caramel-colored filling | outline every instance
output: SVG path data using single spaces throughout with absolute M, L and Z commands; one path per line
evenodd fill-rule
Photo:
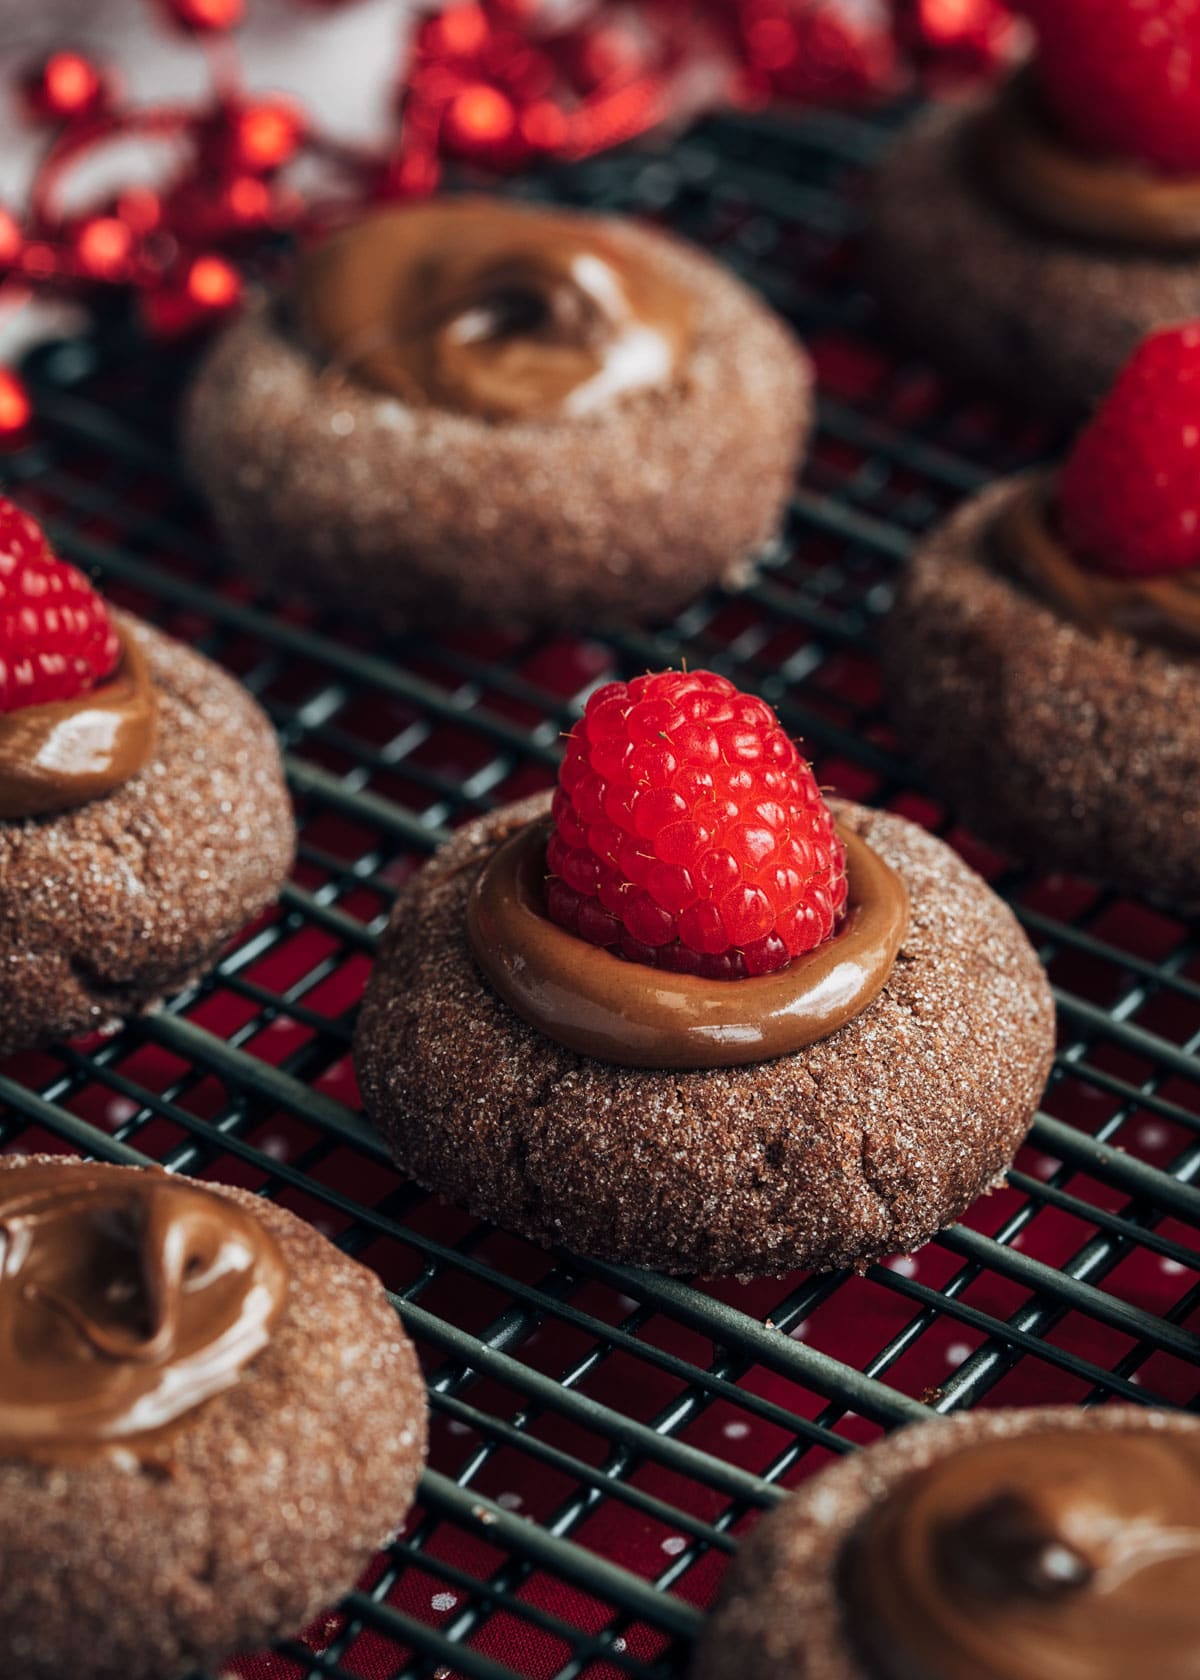
M 1200 653 L 1200 569 L 1147 578 L 1121 578 L 1094 571 L 1078 563 L 1055 532 L 1051 520 L 1054 490 L 1052 477 L 1032 477 L 1022 492 L 1009 502 L 993 529 L 996 557 L 1005 571 L 1094 636 L 1128 635 L 1179 652 Z
M 0 1174 L 0 1455 L 62 1462 L 90 1458 L 119 1446 L 153 1458 L 168 1442 L 172 1426 L 197 1405 L 232 1385 L 245 1365 L 266 1345 L 287 1293 L 287 1269 L 275 1241 L 260 1221 L 228 1199 L 160 1172 L 55 1162 L 29 1164 Z
M 15 820 L 46 815 L 74 807 L 106 795 L 136 775 L 148 761 L 153 748 L 157 717 L 157 694 L 144 656 L 132 634 L 121 632 L 122 658 L 113 676 L 88 693 L 72 700 L 29 706 L 0 715 L 0 820 Z
M 559 214 L 479 198 L 386 209 L 331 239 L 304 259 L 297 279 L 293 309 L 300 332 L 320 353 L 368 386 L 418 406 L 440 407 L 497 421 L 583 415 L 634 390 L 668 385 L 679 368 L 689 337 L 691 296 L 626 244 L 607 237 L 602 227 Z
M 549 822 L 537 822 L 512 835 L 490 856 L 473 884 L 467 906 L 467 932 L 475 958 L 489 983 L 514 1012 L 549 1038 L 584 1056 L 622 1066 L 693 1069 L 740 1065 L 792 1053 L 830 1035 L 867 1008 L 884 987 L 908 928 L 907 890 L 898 875 L 857 834 L 838 828 L 847 855 L 848 910 L 840 930 L 822 945 L 768 976 L 720 982 L 671 973 L 625 960 L 558 927 L 546 915 L 543 895 Z
M 1019 71 L 974 123 L 971 139 L 976 162 L 989 185 L 1006 204 L 1048 230 L 1108 244 L 1166 252 L 1194 250 L 1200 243 L 1200 176 L 1172 177 L 1124 160 L 1094 157 L 1075 149 L 1057 135 L 1042 110 L 1031 70 Z
M 847 1631 L 879 1680 L 1132 1680 L 1132 1676 L 1200 1677 L 1200 1434 L 1157 1433 L 1147 1429 L 1104 1435 L 1041 1431 L 974 1443 L 909 1476 L 870 1512 L 849 1546 L 844 1574 Z

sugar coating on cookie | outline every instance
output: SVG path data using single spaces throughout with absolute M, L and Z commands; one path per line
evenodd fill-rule
M 291 319 L 289 299 L 251 310 L 219 339 L 199 369 L 184 412 L 185 453 L 240 567 L 275 590 L 306 594 L 351 612 L 366 612 L 389 628 L 500 619 L 554 627 L 667 614 L 713 583 L 739 584 L 780 522 L 811 422 L 811 372 L 807 358 L 784 324 L 736 278 L 700 251 L 640 222 L 555 210 L 554 219 L 633 263 L 692 302 L 688 337 L 668 378 L 632 384 L 578 412 L 500 416 L 404 398 L 390 390 L 369 383 L 353 346 L 336 361 L 314 349 Z M 454 362 L 436 391 L 463 375 Z M 518 214 L 536 227 L 540 212 Z
M 882 642 L 889 703 L 898 728 L 934 787 L 982 835 L 1043 867 L 1072 868 L 1123 888 L 1186 905 L 1200 902 L 1200 674 L 1195 660 L 1126 634 L 1096 635 L 1005 573 L 995 562 L 994 532 L 1008 510 L 1028 491 L 1027 480 L 994 485 L 960 509 L 923 541 L 902 578 Z
M 230 1204 L 234 1219 L 255 1222 L 287 1280 L 265 1342 L 225 1387 L 175 1418 L 148 1453 L 134 1434 L 82 1462 L 55 1462 L 55 1448 L 27 1461 L 9 1445 L 0 1459 L 0 1486 L 6 1517 L 0 1552 L 0 1653 L 5 1671 L 34 1680 L 158 1680 L 216 1666 L 233 1651 L 299 1632 L 315 1614 L 350 1589 L 371 1557 L 401 1524 L 411 1502 L 425 1449 L 426 1405 L 417 1359 L 375 1275 L 342 1255 L 298 1217 L 243 1190 L 205 1184 L 196 1191 Z M 62 1157 L 9 1157 L 0 1162 L 0 1189 L 27 1164 L 62 1166 Z M 187 1184 L 132 1169 L 100 1169 L 139 1184 Z M 68 1165 L 85 1182 L 95 1170 L 82 1162 Z M 86 1196 L 71 1216 L 86 1215 Z
M 1004 1493 L 1006 1447 L 1023 1457 L 1031 1441 L 1041 1466 L 1029 1493 L 1055 1489 L 1057 1441 L 1071 1460 L 1057 1493 L 1068 1502 L 1084 1477 L 1083 1497 L 1101 1502 L 1075 1512 L 1062 1536 L 1067 1541 L 1091 1538 L 1088 1558 L 1049 1558 L 1059 1572 L 1032 1608 L 1022 1596 L 1028 1577 L 1000 1592 L 994 1583 L 973 1608 L 988 1619 L 988 1674 L 1046 1673 L 1056 1645 L 1055 1602 L 1071 1618 L 1072 1644 L 1090 1674 L 1122 1675 L 1136 1671 L 1128 1646 L 1136 1640 L 1146 1655 L 1146 1672 L 1174 1672 L 1168 1660 L 1156 1667 L 1157 1641 L 1191 1643 L 1200 1532 L 1187 1522 L 1172 1529 L 1175 1615 L 1159 1588 L 1154 1613 L 1139 1605 L 1139 1569 L 1168 1559 L 1165 1548 L 1134 1559 L 1139 1542 L 1156 1537 L 1131 1519 L 1105 1531 L 1103 1499 L 1137 1510 L 1148 1469 L 1164 1486 L 1144 1492 L 1148 1517 L 1192 1486 L 1200 1463 L 1200 1423 L 1188 1416 L 1125 1406 L 981 1411 L 911 1426 L 819 1473 L 761 1520 L 739 1550 L 697 1649 L 691 1680 L 733 1680 L 746 1674 L 803 1674 L 806 1680 L 877 1680 L 888 1669 L 864 1652 L 864 1630 L 873 1605 L 851 1601 L 854 1560 L 883 1514 L 931 1470 L 952 1476 L 975 1454 L 987 1454 L 999 1494 Z M 928 1652 L 931 1622 L 944 1603 L 943 1623 L 959 1636 L 936 1649 L 939 1676 L 979 1674 L 983 1667 L 972 1656 L 971 1598 L 962 1583 L 940 1584 L 936 1573 L 959 1566 L 970 1549 L 992 1570 L 1037 1562 L 1028 1523 L 1055 1521 L 1054 1491 L 1047 1491 L 1044 1510 L 1032 1505 L 1026 1519 L 996 1508 L 976 1486 L 966 1504 L 976 1528 L 939 1554 L 928 1534 L 890 1533 L 896 1573 L 918 1571 L 919 1587 L 899 1609 L 917 1643 Z M 882 1571 L 858 1585 L 859 1596 L 877 1594 L 890 1609 L 891 1572 Z M 1041 1666 L 1019 1667 L 1021 1640 L 1041 1647 Z M 1114 1536 L 1126 1550 L 1105 1575 L 1106 1548 Z M 1085 1655 L 1078 1647 L 1093 1626 L 1101 1648 Z M 1134 1442 L 1135 1463 L 1122 1473 L 1122 1441 Z M 888 1651 L 902 1672 L 904 1656 L 891 1628 Z M 1013 1617 L 1013 1640 L 1003 1638 L 1004 1617 Z M 910 1501 L 904 1519 L 920 1521 Z M 1078 1453 L 1085 1437 L 1092 1452 Z M 942 1499 L 947 1515 L 957 1506 Z
M 123 786 L 69 810 L 26 821 L 0 822 L 0 1046 L 6 1053 L 105 1025 L 138 1012 L 205 969 L 224 942 L 271 902 L 290 869 L 294 847 L 294 824 L 274 733 L 258 705 L 235 679 L 195 652 L 126 613 L 113 616 L 144 657 L 158 700 L 157 732 L 149 762 Z
M 483 980 L 468 943 L 464 917 L 473 879 L 504 839 L 547 814 L 549 797 L 539 796 L 481 819 L 462 829 L 400 894 L 361 1011 L 354 1052 L 365 1102 L 402 1168 L 417 1181 L 534 1240 L 669 1271 L 772 1275 L 800 1266 L 855 1265 L 923 1241 L 999 1180 L 1031 1122 L 1053 1055 L 1053 1011 L 1045 976 L 1010 911 L 948 847 L 901 818 L 834 801 L 832 811 L 899 873 L 911 899 L 910 927 L 884 990 L 860 1015 L 806 1050 L 759 1064 L 689 1071 L 617 1067 L 573 1053 L 519 1019 Z
M 897 141 L 882 163 L 872 195 L 866 254 L 870 277 L 887 319 L 910 343 L 930 354 L 957 376 L 983 380 L 1035 412 L 1075 418 L 1103 393 L 1136 343 L 1156 327 L 1200 314 L 1200 239 L 1192 252 L 1125 248 L 1041 226 L 1002 202 L 980 177 L 972 159 L 972 135 L 985 103 L 973 101 L 924 113 Z

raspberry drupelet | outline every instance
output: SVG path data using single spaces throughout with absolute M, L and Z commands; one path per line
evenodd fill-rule
M 1200 566 L 1200 322 L 1193 321 L 1152 334 L 1139 345 L 1069 456 L 1059 477 L 1058 504 L 1063 538 L 1078 560 L 1096 571 L 1127 578 L 1163 576 Z
M 846 906 L 845 854 L 811 769 L 783 730 L 770 707 L 713 672 L 667 672 L 609 684 L 594 693 L 570 738 L 552 807 L 553 831 L 547 850 L 546 911 L 556 924 L 631 961 L 713 979 L 738 979 L 774 972 L 833 935 Z
M 120 657 L 120 641 L 103 602 L 80 571 L 55 556 L 38 524 L 13 502 L 0 496 L 0 714 L 35 705 L 75 699 L 87 693 L 114 672 Z

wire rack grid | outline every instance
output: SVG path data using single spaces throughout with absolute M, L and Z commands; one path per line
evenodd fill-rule
M 861 183 L 900 114 L 711 120 L 666 149 L 613 154 L 516 190 L 653 216 L 707 246 L 752 281 L 810 342 L 821 374 L 820 435 L 776 552 L 748 591 L 699 599 L 669 625 L 580 641 L 486 633 L 400 646 L 257 597 L 252 580 L 231 576 L 162 436 L 184 363 L 146 354 L 123 322 L 40 351 L 30 363 L 40 420 L 31 444 L 0 460 L 0 475 L 111 595 L 233 668 L 267 708 L 281 735 L 301 825 L 300 863 L 277 908 L 238 941 L 204 982 L 118 1033 L 19 1058 L 0 1071 L 3 1146 L 66 1148 L 244 1183 L 291 1206 L 381 1273 L 425 1360 L 433 1408 L 432 1463 L 407 1527 L 337 1614 L 245 1672 L 309 1680 L 360 1676 L 656 1680 L 680 1673 L 724 1563 L 748 1523 L 815 1467 L 904 1421 L 971 1405 L 1051 1400 L 1189 1405 L 1196 1394 L 1200 1194 L 1200 950 L 1189 925 L 1074 879 L 1019 871 L 952 825 L 897 749 L 880 707 L 872 637 L 913 537 L 971 489 L 1044 455 L 1053 439 L 894 354 L 853 278 Z M 948 835 L 1011 901 L 1051 971 L 1060 1013 L 1060 1051 L 1043 1110 L 1005 1188 L 920 1252 L 851 1274 L 698 1285 L 532 1248 L 426 1196 L 394 1172 L 358 1105 L 348 1053 L 354 1008 L 396 888 L 459 820 L 550 782 L 563 732 L 597 683 L 682 659 L 720 669 L 773 702 L 836 790 L 898 810 Z

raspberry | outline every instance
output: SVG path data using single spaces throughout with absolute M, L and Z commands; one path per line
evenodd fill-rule
M 568 746 L 553 804 L 554 830 L 547 850 L 549 918 L 581 937 L 639 963 L 720 980 L 770 973 L 830 937 L 844 908 L 847 892 L 843 849 L 812 773 L 768 706 L 715 673 L 662 672 L 608 685 L 593 694 Z
M 1134 352 L 1111 391 L 1077 441 L 1062 470 L 1058 490 L 1061 529 L 1067 545 L 1082 564 L 1114 576 L 1150 577 L 1200 566 L 1200 323 L 1192 323 L 1153 334 Z
M 120 653 L 119 641 L 103 602 L 80 571 L 56 557 L 37 523 L 9 499 L 0 496 L 0 712 L 10 712 L 27 706 L 72 699 L 88 692 L 115 669 Z
M 1200 0 L 1018 0 L 1018 8 L 1029 16 L 1038 32 L 1037 74 L 1044 101 L 1066 137 L 1090 152 L 1137 160 L 1166 173 L 1200 172 Z

